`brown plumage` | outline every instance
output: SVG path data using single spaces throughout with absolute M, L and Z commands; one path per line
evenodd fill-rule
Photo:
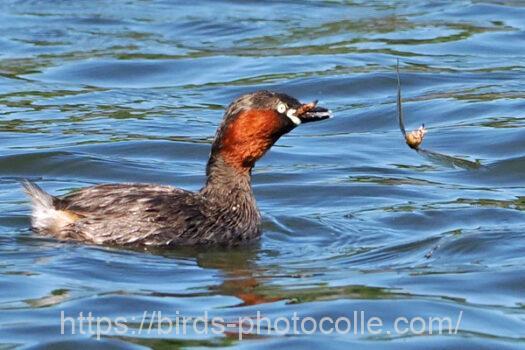
M 75 240 L 98 244 L 163 246 L 205 244 L 235 245 L 254 240 L 260 236 L 260 217 L 251 187 L 251 170 L 255 164 L 278 139 L 302 123 L 326 119 L 332 115 L 329 110 L 316 106 L 316 102 L 303 104 L 288 95 L 265 91 L 244 95 L 232 103 L 225 112 L 224 120 L 217 131 L 206 170 L 207 180 L 205 186 L 198 192 L 191 192 L 169 186 L 149 184 L 106 184 L 85 188 L 60 198 L 49 195 L 35 184 L 28 181 L 22 182 L 26 192 L 30 197 L 33 205 L 32 226 L 35 231 L 64 240 Z

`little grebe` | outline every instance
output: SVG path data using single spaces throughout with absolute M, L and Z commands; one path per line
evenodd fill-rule
M 302 123 L 322 120 L 331 117 L 331 111 L 317 106 L 317 102 L 303 104 L 288 95 L 266 91 L 259 91 L 239 97 L 226 110 L 223 121 L 217 130 L 206 169 L 207 180 L 205 186 L 198 192 L 192 192 L 169 186 L 149 184 L 106 184 L 85 188 L 60 198 L 49 195 L 33 183 L 26 181 L 22 184 L 32 201 L 32 228 L 40 233 L 50 235 L 62 240 L 73 240 L 99 244 L 118 245 L 167 246 L 179 245 L 208 244 L 237 245 L 260 237 L 260 217 L 251 187 L 251 171 L 254 165 L 279 138 Z

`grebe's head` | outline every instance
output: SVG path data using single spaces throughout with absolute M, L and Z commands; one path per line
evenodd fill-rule
M 212 162 L 219 157 L 230 166 L 242 173 L 248 173 L 254 165 L 279 138 L 301 124 L 322 120 L 332 117 L 331 112 L 327 109 L 317 106 L 317 101 L 303 104 L 293 97 L 284 94 L 267 91 L 259 91 L 254 93 L 243 95 L 232 103 L 227 109 L 222 123 L 217 132 L 212 148 L 210 161 Z

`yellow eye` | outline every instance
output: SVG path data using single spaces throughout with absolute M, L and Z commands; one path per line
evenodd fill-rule
M 287 107 L 284 103 L 280 102 L 277 107 L 277 111 L 280 113 L 285 113 L 287 109 Z

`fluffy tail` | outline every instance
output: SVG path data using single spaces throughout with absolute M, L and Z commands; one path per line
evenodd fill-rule
M 30 197 L 32 204 L 32 224 L 33 228 L 44 233 L 59 234 L 61 229 L 65 226 L 75 221 L 76 217 L 73 213 L 65 210 L 60 210 L 55 206 L 61 200 L 47 193 L 34 183 L 27 180 L 21 182 L 25 192 Z
M 21 184 L 24 188 L 25 193 L 29 196 L 32 202 L 33 208 L 54 209 L 53 203 L 54 197 L 47 193 L 34 183 L 27 180 L 23 180 Z

